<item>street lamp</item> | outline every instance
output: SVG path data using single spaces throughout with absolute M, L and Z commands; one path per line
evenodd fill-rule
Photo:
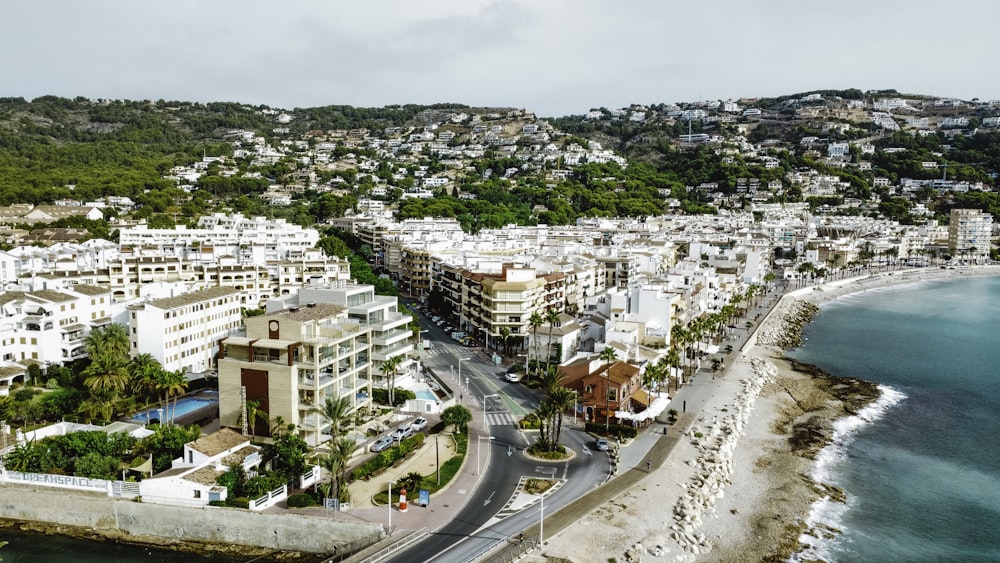
M 391 524 L 392 510 L 392 503 L 391 488 L 393 484 L 393 481 L 389 480 L 387 485 L 388 503 L 388 522 L 387 535 L 391 535 L 392 528 Z
M 540 503 L 540 520 L 539 525 L 540 529 L 539 542 L 539 546 L 542 546 L 544 543 L 544 496 L 542 496 Z
M 458 378 L 459 386 L 461 386 L 462 380 L 461 369 L 463 361 L 468 361 L 472 358 L 458 358 Z M 468 378 L 466 378 L 466 387 L 468 387 Z
M 418 332 L 417 349 L 416 353 L 417 365 L 417 374 L 416 372 L 417 378 L 420 378 L 422 372 L 421 370 L 420 355 L 423 349 L 422 347 L 421 336 L 424 333 L 428 333 L 430 330 L 419 330 Z
M 481 449 L 481 439 L 485 438 L 488 440 L 493 440 L 496 438 L 493 436 L 487 436 L 479 435 L 477 439 L 477 475 L 481 475 L 480 461 Z

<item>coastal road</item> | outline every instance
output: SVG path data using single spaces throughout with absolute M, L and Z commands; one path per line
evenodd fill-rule
M 535 438 L 517 429 L 516 421 L 537 404 L 538 396 L 522 385 L 508 382 L 502 376 L 504 368 L 484 362 L 481 355 L 456 343 L 436 327 L 428 327 L 427 339 L 432 342 L 424 363 L 440 374 L 451 371 L 457 377 L 460 358 L 463 390 L 455 390 L 469 409 L 482 409 L 489 431 L 481 435 L 470 434 L 470 455 L 465 463 L 476 463 L 482 475 L 479 483 L 453 521 L 431 534 L 427 538 L 392 558 L 392 562 L 435 561 L 441 562 L 464 561 L 501 543 L 538 520 L 538 504 L 520 513 L 506 506 L 516 493 L 521 477 L 556 478 L 566 482 L 546 500 L 546 511 L 555 510 L 602 483 L 609 470 L 609 461 L 606 454 L 593 451 L 590 436 L 565 422 L 561 440 L 577 454 L 572 460 L 554 463 L 537 461 L 527 457 L 523 451 Z M 483 448 L 480 455 L 471 454 L 481 444 Z

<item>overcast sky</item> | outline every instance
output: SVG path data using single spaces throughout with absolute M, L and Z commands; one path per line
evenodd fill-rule
M 593 107 L 791 94 L 816 89 L 884 89 L 965 99 L 999 99 L 1000 0 L 844 0 L 813 2 L 798 0 L 637 0 L 619 1 L 565 0 L 288 0 L 6 0 L 0 42 L 0 95 L 32 98 L 43 95 L 199 101 L 235 101 L 289 109 L 334 104 L 375 107 L 389 104 L 455 102 L 471 105 L 526 108 L 541 116 L 580 114 Z

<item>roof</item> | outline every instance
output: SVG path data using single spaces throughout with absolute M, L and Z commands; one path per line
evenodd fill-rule
M 348 310 L 344 307 L 329 303 L 317 303 L 313 305 L 291 307 L 266 316 L 271 317 L 277 317 L 299 322 L 303 322 L 315 320 L 319 320 L 338 316 Z
M 232 295 L 238 294 L 240 290 L 230 287 L 214 287 L 202 290 L 184 294 L 178 296 L 150 301 L 148 305 L 162 309 L 171 309 Z
M 75 284 L 69 288 L 70 290 L 80 294 L 92 296 L 106 295 L 110 292 L 108 290 L 97 286 L 86 284 Z
M 211 457 L 219 454 L 241 444 L 245 443 L 249 444 L 250 439 L 240 433 L 228 428 L 223 428 L 216 432 L 202 437 L 185 445 L 194 450 Z

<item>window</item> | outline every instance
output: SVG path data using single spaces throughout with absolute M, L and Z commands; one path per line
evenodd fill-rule
M 609 389 L 608 392 L 608 401 L 613 402 L 617 402 L 618 400 L 618 390 L 616 389 Z

